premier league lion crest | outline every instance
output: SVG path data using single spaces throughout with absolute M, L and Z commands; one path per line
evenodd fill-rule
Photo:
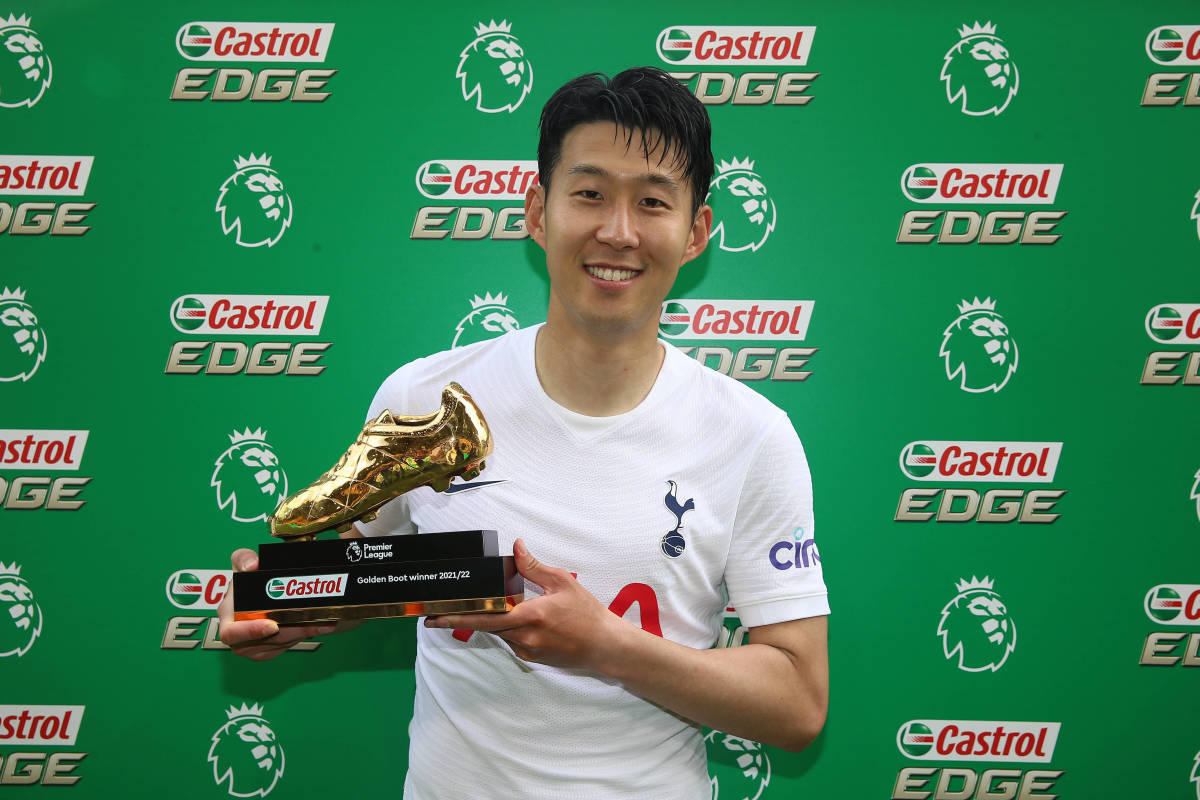
M 39 101 L 52 80 L 52 66 L 39 37 L 29 26 L 30 20 L 28 16 L 16 17 L 10 14 L 6 19 L 0 18 L 0 107 L 15 108 L 22 106 L 31 107 Z
M 519 329 L 520 325 L 512 311 L 506 307 L 508 297 L 502 293 L 494 296 L 488 292 L 482 298 L 476 294 L 470 302 L 472 311 L 458 323 L 452 348 L 456 348 L 498 337 L 506 332 Z
M 1197 228 L 1197 234 L 1200 238 L 1200 191 L 1198 191 L 1195 196 L 1195 201 L 1190 217 L 1196 222 Z
M 766 751 L 760 743 L 712 730 L 704 737 L 709 765 L 712 800 L 759 800 L 770 782 L 771 764 Z
M 285 771 L 284 754 L 270 725 L 263 717 L 261 705 L 247 706 L 243 703 L 240 707 L 231 706 L 226 712 L 229 721 L 214 733 L 207 759 L 213 766 L 214 780 L 219 787 L 224 783 L 228 795 L 235 797 L 267 796 Z
M 996 26 L 989 22 L 981 26 L 977 20 L 973 26 L 963 25 L 958 31 L 961 40 L 946 53 L 940 78 L 945 83 L 948 100 L 952 106 L 961 99 L 961 112 L 975 116 L 990 114 L 1000 115 L 1018 91 L 1019 78 L 1017 68 L 1002 40 L 995 35 Z
M 474 28 L 476 38 L 461 51 L 456 75 L 461 81 L 463 99 L 469 102 L 474 98 L 477 110 L 488 113 L 511 112 L 518 108 L 532 87 L 533 74 L 532 67 L 516 37 L 511 34 L 511 26 L 506 20 L 496 23 L 493 18 L 488 24 L 480 23 Z
M 19 657 L 28 651 L 41 633 L 42 625 L 42 612 L 34 599 L 32 589 L 26 581 L 20 577 L 20 567 L 16 564 L 6 565 L 0 561 L 0 658 L 15 655 Z
M 961 580 L 956 584 L 959 594 L 943 608 L 937 634 L 942 637 L 944 655 L 949 660 L 957 656 L 959 668 L 964 671 L 977 672 L 987 670 L 996 671 L 1003 665 L 1015 646 L 1016 640 L 1015 624 L 1000 597 L 993 589 L 994 582 L 986 576 L 981 580 L 974 577 L 970 580 Z
M 287 495 L 287 478 L 273 449 L 265 441 L 265 432 L 261 429 L 251 430 L 247 427 L 243 432 L 234 431 L 229 437 L 232 445 L 216 460 L 210 486 L 215 487 L 219 508 L 229 510 L 233 520 L 241 522 L 255 522 L 266 519 Z
M 227 235 L 233 232 L 237 244 L 247 247 L 272 246 L 280 239 L 291 223 L 293 210 L 292 203 L 277 172 L 271 168 L 271 157 L 265 153 L 258 157 L 253 154 L 248 158 L 238 157 L 235 161 L 236 171 L 222 184 L 215 209 L 220 215 L 223 232 Z
M 14 291 L 6 287 L 0 294 L 0 382 L 20 380 L 25 381 L 31 377 L 44 360 L 46 353 L 46 337 L 31 306 L 25 302 L 25 293 L 18 286 Z
M 958 305 L 959 315 L 945 330 L 939 354 L 944 359 L 947 378 L 953 382 L 958 377 L 961 389 L 974 393 L 989 391 L 997 392 L 1005 386 L 1018 364 L 1018 350 L 1006 324 L 995 310 L 995 302 L 990 297 L 982 301 L 976 296 L 972 302 L 964 301 Z
M 720 161 L 706 201 L 713 209 L 715 223 L 709 239 L 717 239 L 720 248 L 730 252 L 755 251 L 763 245 L 776 226 L 776 207 L 752 160 L 735 158 L 730 162 Z
M 1200 752 L 1198 752 L 1195 757 L 1190 779 L 1195 785 L 1197 797 L 1200 800 Z

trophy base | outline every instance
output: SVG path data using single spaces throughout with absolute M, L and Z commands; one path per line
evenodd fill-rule
M 280 624 L 301 624 L 350 620 L 466 613 L 500 613 L 512 610 L 523 599 L 523 595 L 514 596 L 407 602 L 390 602 L 361 605 L 279 609 L 259 611 L 235 612 L 234 619 L 238 621 L 258 619 L 271 619 Z

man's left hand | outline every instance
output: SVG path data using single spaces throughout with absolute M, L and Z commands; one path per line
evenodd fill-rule
M 544 594 L 522 601 L 514 610 L 500 614 L 443 615 L 427 617 L 424 624 L 431 628 L 463 629 L 493 633 L 506 641 L 520 659 L 561 667 L 595 669 L 610 636 L 619 635 L 623 621 L 607 609 L 566 570 L 545 565 L 531 554 L 520 538 L 514 544 L 515 563 L 522 576 L 543 589 Z

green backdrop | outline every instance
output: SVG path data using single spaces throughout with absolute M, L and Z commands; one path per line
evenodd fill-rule
M 235 433 L 247 435 L 268 481 L 300 489 L 344 450 L 379 382 L 402 362 L 494 330 L 544 320 L 548 288 L 541 251 L 523 235 L 512 184 L 534 166 L 538 110 L 555 87 L 583 72 L 650 63 L 681 74 L 710 95 L 719 174 L 711 197 L 724 237 L 684 271 L 664 311 L 663 336 L 715 367 L 734 371 L 791 415 L 812 465 L 822 567 L 830 590 L 831 707 L 824 734 L 800 755 L 711 735 L 714 798 L 1192 798 L 1196 788 L 1200 595 L 1195 376 L 1198 237 L 1195 144 L 1200 15 L 1192 3 L 828 3 L 702 3 L 462 3 L 417 11 L 396 3 L 145 3 L 44 2 L 0 9 L 0 442 L 0 603 L 0 782 L 31 792 L 60 781 L 77 797 L 219 797 L 245 789 L 249 766 L 219 784 L 208 753 L 231 708 L 253 707 L 283 771 L 265 790 L 273 799 L 400 791 L 412 698 L 413 620 L 382 620 L 263 665 L 234 658 L 216 642 L 213 608 L 233 549 L 266 539 L 263 521 L 240 522 L 211 480 Z M 314 310 L 307 329 L 229 328 L 204 333 L 204 321 L 269 301 Z M 807 320 L 806 330 L 740 334 L 695 328 L 755 301 Z M 1005 239 L 991 212 L 1066 214 L 1041 232 L 1054 243 L 979 243 L 972 220 Z M 1048 454 L 1040 475 L 969 474 L 970 453 L 1000 452 Z M 1016 197 L 966 191 L 972 174 L 997 176 L 1059 176 Z M 768 35 L 789 41 L 783 58 L 722 59 L 721 36 L 758 48 Z M 278 28 L 284 55 L 238 53 L 230 43 Z M 268 499 L 250 482 L 236 514 L 253 519 Z M 464 169 L 509 176 L 474 190 L 453 180 Z M 950 211 L 960 219 L 939 242 L 903 242 L 908 233 L 937 234 Z M 1009 499 L 1054 520 L 1021 521 Z M 207 99 L 216 78 L 233 99 Z M 509 61 L 515 89 L 495 69 Z

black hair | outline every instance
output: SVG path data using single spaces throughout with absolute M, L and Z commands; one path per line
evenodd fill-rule
M 682 163 L 684 177 L 691 183 L 693 216 L 706 198 L 714 169 L 711 147 L 711 124 L 706 110 L 697 97 L 675 78 L 655 67 L 639 67 L 626 70 L 611 78 L 599 73 L 585 74 L 570 81 L 558 89 L 546 103 L 541 113 L 538 161 L 541 184 L 548 189 L 552 172 L 560 160 L 563 142 L 568 132 L 577 126 L 606 120 L 628 130 L 630 146 L 635 132 L 640 133 L 642 149 L 647 155 L 661 145 L 663 159 L 678 157 Z

